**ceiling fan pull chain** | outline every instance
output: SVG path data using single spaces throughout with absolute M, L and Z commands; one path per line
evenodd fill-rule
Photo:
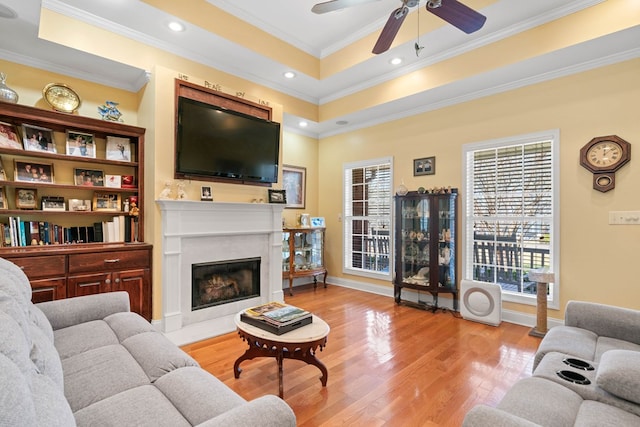
M 420 8 L 418 8 L 417 13 L 417 17 L 418 21 L 417 26 L 417 40 L 414 46 L 416 56 L 419 57 L 421 50 L 425 47 L 420 45 Z

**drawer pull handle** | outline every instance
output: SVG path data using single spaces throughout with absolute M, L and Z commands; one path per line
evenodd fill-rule
M 116 263 L 120 262 L 120 259 L 107 259 L 103 261 L 106 263 Z

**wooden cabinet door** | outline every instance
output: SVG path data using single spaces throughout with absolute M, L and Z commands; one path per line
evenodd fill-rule
M 69 276 L 67 283 L 67 297 L 71 297 L 96 294 L 111 291 L 111 273 L 95 273 L 93 274 L 89 274 Z
M 66 298 L 66 278 L 62 277 L 63 278 L 58 278 L 35 280 L 30 281 L 32 289 L 32 302 L 37 303 Z
M 112 275 L 111 291 L 125 291 L 129 293 L 131 311 L 138 313 L 146 319 L 151 321 L 150 286 L 150 269 L 139 269 L 117 272 Z

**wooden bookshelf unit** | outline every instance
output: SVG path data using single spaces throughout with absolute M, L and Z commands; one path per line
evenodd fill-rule
M 0 205 L 0 223 L 9 228 L 11 222 L 24 232 L 24 236 L 1 236 L 0 257 L 10 260 L 23 268 L 30 280 L 36 302 L 125 289 L 131 297 L 131 310 L 151 319 L 151 245 L 144 243 L 144 128 L 129 125 L 0 101 L 0 131 L 14 130 L 22 148 L 10 144 L 0 135 L 0 165 L 5 174 L 0 173 L 0 187 L 2 198 Z M 79 170 L 98 171 L 100 176 L 133 177 L 133 181 L 126 188 L 82 185 L 76 179 Z M 114 222 L 114 217 L 134 225 L 125 243 L 123 235 L 114 242 L 97 241 L 97 233 L 91 233 L 99 224 Z M 47 150 L 24 149 L 24 130 L 43 128 L 52 137 Z M 93 145 L 88 155 L 68 154 L 69 134 L 90 135 Z M 16 173 L 16 167 L 26 163 L 45 166 L 51 173 L 45 180 L 28 180 Z M 123 138 L 129 143 L 128 158 L 119 159 L 107 158 L 107 137 Z M 62 198 L 64 209 L 55 210 L 43 209 L 41 202 L 43 198 Z M 115 205 L 96 209 L 95 198 L 105 194 L 111 195 Z M 72 200 L 92 201 L 86 210 L 70 210 L 68 202 Z M 30 209 L 24 209 L 19 195 L 26 193 L 36 197 Z M 136 221 L 125 208 L 133 199 L 137 205 Z M 37 229 L 39 234 L 27 234 L 25 223 Z M 43 226 L 52 227 L 47 234 L 41 231 Z

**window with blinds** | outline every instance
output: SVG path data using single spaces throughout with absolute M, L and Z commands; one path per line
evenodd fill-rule
M 500 284 L 506 299 L 520 302 L 535 299 L 536 283 L 529 280 L 528 273 L 531 269 L 546 268 L 557 273 L 558 259 L 558 237 L 555 232 L 556 228 L 558 186 L 556 181 L 557 171 L 558 132 L 547 132 L 538 134 L 491 142 L 471 144 L 465 147 L 465 168 L 464 223 L 465 235 L 464 276 L 470 279 Z M 549 284 L 549 302 L 557 301 L 557 284 Z
M 344 202 L 343 213 L 344 235 L 344 272 L 380 278 L 390 278 L 391 238 L 392 186 L 392 165 L 391 158 L 384 158 L 375 160 L 346 164 L 343 169 L 344 177 Z

